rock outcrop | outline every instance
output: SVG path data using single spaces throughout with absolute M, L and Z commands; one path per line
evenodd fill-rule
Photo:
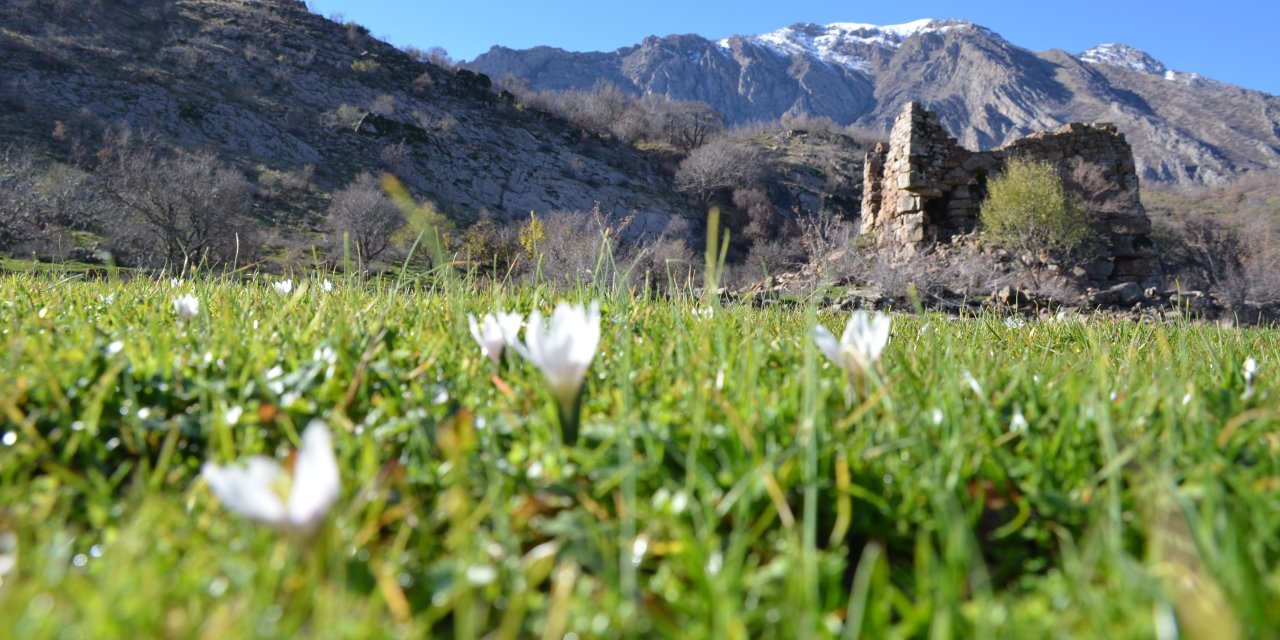
M 1122 282 L 1144 282 L 1160 274 L 1159 259 L 1148 236 L 1152 227 L 1139 199 L 1139 182 L 1131 149 L 1123 134 L 1110 124 L 1069 124 L 1053 132 L 1040 132 L 988 152 L 969 151 L 948 135 L 938 116 L 913 101 L 898 116 L 887 144 L 882 142 L 867 156 L 864 166 L 864 193 L 861 218 L 862 232 L 874 236 L 877 244 L 911 254 L 928 243 L 943 242 L 975 228 L 989 178 L 999 173 L 1008 159 L 1016 157 L 1052 163 L 1059 168 L 1068 189 L 1078 195 L 1093 218 L 1094 229 L 1103 244 L 1103 255 L 1086 265 L 1081 265 L 1076 275 L 1094 285 Z

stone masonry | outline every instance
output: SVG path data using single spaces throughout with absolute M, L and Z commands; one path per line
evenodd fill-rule
M 973 152 L 962 147 L 946 133 L 937 115 L 912 101 L 895 121 L 888 144 L 880 143 L 866 157 L 861 218 L 861 233 L 873 235 L 880 246 L 895 247 L 908 256 L 931 242 L 944 242 L 976 228 L 988 178 L 1000 173 L 1006 160 L 1015 156 L 1057 165 L 1069 192 L 1075 193 L 1094 218 L 1094 228 L 1102 242 L 1102 255 L 1088 264 L 1077 267 L 1077 274 L 1094 283 L 1145 282 L 1160 275 L 1160 265 L 1154 244 L 1149 240 L 1151 225 L 1139 200 L 1139 185 L 1131 148 L 1123 135 L 1111 124 L 1069 124 L 1056 131 L 1034 134 L 989 152 Z

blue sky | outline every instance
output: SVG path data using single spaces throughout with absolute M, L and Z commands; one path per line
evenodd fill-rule
M 1016 45 L 1036 50 L 1059 48 L 1075 53 L 1100 43 L 1121 42 L 1144 50 L 1172 68 L 1280 95 L 1280 3 L 1275 0 L 1177 0 L 1166 2 L 1119 0 L 1076 0 L 1068 2 L 959 2 L 938 0 L 771 0 L 451 0 L 309 0 L 312 10 L 325 15 L 340 13 L 396 45 L 443 46 L 455 59 L 468 60 L 496 44 L 517 48 L 545 45 L 580 51 L 609 51 L 635 43 L 648 35 L 695 33 L 711 38 L 767 32 L 797 22 L 855 22 L 897 24 L 923 18 L 960 18 L 991 28 Z

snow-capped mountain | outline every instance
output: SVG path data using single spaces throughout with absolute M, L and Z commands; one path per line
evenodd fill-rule
M 1107 65 L 1153 75 L 1164 75 L 1168 69 L 1159 61 L 1144 51 L 1123 44 L 1109 43 L 1096 46 L 1081 53 L 1076 57 L 1081 61 L 1098 65 Z
M 1096 46 L 1081 53 L 1077 57 L 1080 61 L 1095 65 L 1104 65 L 1160 77 L 1168 81 L 1181 82 L 1187 84 L 1199 82 L 1213 83 L 1197 73 L 1185 72 L 1170 69 L 1146 52 L 1123 44 L 1108 43 Z
M 639 44 L 612 52 L 576 53 L 545 47 L 519 51 L 496 46 L 469 65 L 497 79 L 509 74 L 527 80 L 531 88 L 543 90 L 588 89 L 603 79 L 637 94 L 656 93 L 708 102 L 734 124 L 801 114 L 830 117 L 838 123 L 885 131 L 906 101 L 919 100 L 940 114 L 948 129 L 970 148 L 990 148 L 1038 130 L 1051 129 L 1073 121 L 1116 123 L 1132 142 L 1143 179 L 1187 183 L 1216 183 L 1247 171 L 1280 167 L 1280 98 L 1202 78 L 1197 74 L 1171 70 L 1146 52 L 1120 44 L 1103 44 L 1076 55 L 1059 50 L 1036 52 L 1016 46 L 985 27 L 961 20 L 924 19 L 888 27 L 847 21 L 823 25 L 802 23 L 759 35 L 737 35 L 713 41 L 694 35 L 649 37 Z
M 824 25 L 801 23 L 764 34 L 746 37 L 752 42 L 774 50 L 783 55 L 807 55 L 869 74 L 874 71 L 873 61 L 859 54 L 870 48 L 882 51 L 896 51 L 909 37 L 932 33 L 943 33 L 958 28 L 975 28 L 966 21 L 922 19 L 904 24 L 879 26 L 870 24 L 841 22 Z M 731 48 L 731 38 L 718 41 L 721 48 Z

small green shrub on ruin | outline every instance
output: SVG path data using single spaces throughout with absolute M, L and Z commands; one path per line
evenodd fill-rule
M 1092 235 L 1088 213 L 1066 192 L 1062 180 L 1052 163 L 1015 158 L 1008 162 L 1003 172 L 991 180 L 988 186 L 989 194 L 981 209 L 980 215 L 984 236 L 994 245 L 1024 255 L 1059 255 L 1072 253 L 1082 248 Z

